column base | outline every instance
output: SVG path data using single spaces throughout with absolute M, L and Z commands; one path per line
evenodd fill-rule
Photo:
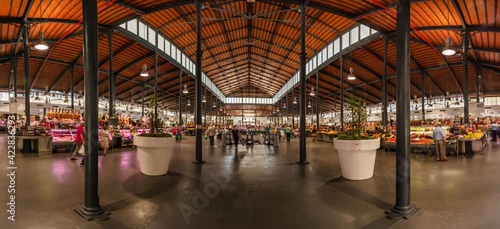
M 389 219 L 401 219 L 399 218 L 407 219 L 414 215 L 416 212 L 420 210 L 420 208 L 418 208 L 414 205 L 410 205 L 407 207 L 403 207 L 403 208 L 395 206 L 394 207 L 390 209 L 385 211 L 386 214 Z
M 105 211 L 102 207 L 96 208 L 87 208 L 82 205 L 78 205 L 78 206 L 74 208 L 74 211 L 80 216 L 88 221 L 95 219 L 103 221 L 108 220 L 111 213 Z
M 307 160 L 303 161 L 301 161 L 295 162 L 300 165 L 305 165 L 310 164 Z
M 192 162 L 192 164 L 199 165 L 201 165 L 205 163 L 205 161 L 200 160 L 196 160 Z

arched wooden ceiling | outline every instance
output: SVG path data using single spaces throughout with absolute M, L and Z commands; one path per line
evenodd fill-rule
M 273 97 L 299 69 L 300 29 L 298 6 L 304 1 L 294 0 L 256 0 L 252 3 L 245 0 L 204 0 L 202 20 L 203 71 L 226 96 Z M 412 38 L 411 43 L 411 94 L 420 97 L 423 86 L 426 96 L 441 96 L 447 92 L 453 95 L 461 94 L 463 90 L 463 69 L 461 53 L 462 31 L 471 33 L 469 44 L 469 92 L 474 95 L 476 88 L 475 65 L 479 66 L 482 81 L 481 87 L 486 95 L 500 95 L 500 41 L 500 6 L 496 0 L 413 0 L 411 7 Z M 73 71 L 76 91 L 83 90 L 82 47 L 82 9 L 80 1 L 64 0 L 12 0 L 3 3 L 0 12 L 0 88 L 11 89 L 13 82 L 13 59 L 17 60 L 18 90 L 22 92 L 24 83 L 24 65 L 21 29 L 24 25 L 29 26 L 29 41 L 32 46 L 37 39 L 38 33 L 43 31 L 50 45 L 49 50 L 43 52 L 30 48 L 29 68 L 31 88 L 43 90 L 47 85 L 51 91 L 70 91 L 70 77 Z M 113 70 L 116 75 L 116 98 L 125 101 L 140 101 L 143 84 L 147 98 L 152 95 L 152 79 L 138 76 L 143 64 L 153 66 L 153 51 L 134 38 L 115 30 L 118 25 L 132 19 L 140 19 L 155 28 L 195 61 L 196 37 L 195 31 L 196 11 L 193 0 L 98 0 L 99 46 L 99 95 L 108 97 L 109 37 L 112 32 Z M 395 100 L 395 37 L 397 0 L 308 0 L 307 5 L 307 28 L 306 43 L 307 59 L 311 58 L 337 37 L 358 23 L 366 25 L 379 31 L 381 36 L 344 55 L 344 77 L 348 74 L 349 67 L 353 67 L 358 79 L 344 84 L 347 96 L 354 93 L 370 103 L 379 103 L 381 99 L 381 81 L 383 74 L 384 35 L 388 37 L 388 50 L 387 73 L 389 77 L 388 90 L 388 100 Z M 194 102 L 194 80 L 166 59 L 159 58 L 159 84 L 165 107 L 176 108 L 176 96 L 180 91 L 180 80 L 190 88 L 189 99 Z M 306 81 L 308 90 L 319 79 L 318 98 L 322 99 L 322 110 L 331 110 L 334 106 L 334 95 L 340 91 L 340 65 L 337 59 Z M 446 37 L 451 37 L 459 54 L 446 58 L 440 53 Z M 259 105 L 260 115 L 267 115 L 272 108 Z M 227 106 L 235 114 L 247 108 L 241 106 Z M 283 97 L 291 107 L 293 95 Z M 212 104 L 215 98 L 207 93 L 208 104 Z M 292 90 L 297 97 L 299 90 Z

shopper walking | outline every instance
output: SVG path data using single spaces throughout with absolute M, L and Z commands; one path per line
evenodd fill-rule
M 238 129 L 236 125 L 234 125 L 231 131 L 233 140 L 236 148 L 238 147 L 238 143 L 240 139 L 240 134 Z
M 132 149 L 136 148 L 135 147 L 134 141 L 133 141 L 135 137 L 138 133 L 137 129 L 133 124 L 130 128 L 130 133 L 132 137 Z
M 437 122 L 435 127 L 433 131 L 433 136 L 436 147 L 436 160 L 439 161 L 448 161 L 447 157 L 446 156 L 446 145 L 445 140 L 446 136 L 445 131 L 441 128 L 442 124 L 441 122 Z
M 78 152 L 83 145 L 84 143 L 84 121 L 81 121 L 79 126 L 77 127 L 75 139 L 75 143 L 76 145 L 74 149 L 70 159 L 72 160 L 76 160 L 76 156 L 78 153 Z M 84 161 L 85 160 L 82 160 L 81 165 L 83 165 Z
M 497 141 L 497 137 L 499 128 L 498 122 L 492 122 L 494 123 L 490 124 L 490 128 L 492 137 L 492 141 L 496 142 Z
M 286 136 L 287 142 L 290 142 L 291 134 L 291 129 L 289 125 L 288 124 L 285 128 L 285 131 L 284 129 Z
M 210 144 L 210 146 L 214 146 L 214 138 L 216 134 L 216 129 L 214 125 L 212 123 L 207 130 L 205 134 L 208 136 Z
M 104 125 L 103 128 L 99 134 L 100 138 L 101 138 L 100 145 L 103 149 L 103 156 L 106 156 L 107 150 L 109 148 L 111 140 L 112 139 L 110 134 L 108 130 L 108 126 L 106 125 Z

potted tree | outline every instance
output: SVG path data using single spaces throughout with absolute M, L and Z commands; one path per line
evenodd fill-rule
M 348 126 L 346 131 L 338 137 L 334 139 L 334 147 L 338 152 L 342 175 L 344 178 L 352 180 L 363 180 L 371 178 L 373 176 L 376 154 L 377 149 L 380 147 L 380 140 L 376 137 L 368 136 L 365 130 L 365 126 L 367 118 L 365 105 L 360 101 L 354 97 L 351 97 L 347 104 L 347 112 L 350 112 L 351 119 L 347 122 Z
M 168 172 L 169 164 L 172 152 L 172 148 L 175 143 L 175 138 L 173 138 L 171 134 L 165 133 L 161 127 L 161 121 L 157 116 L 155 109 L 158 105 L 157 97 L 153 97 L 150 101 L 150 107 L 147 113 L 148 120 L 150 124 L 150 129 L 149 133 L 144 133 L 134 136 L 133 141 L 137 148 L 139 159 L 141 173 L 151 176 L 157 176 L 166 174 Z

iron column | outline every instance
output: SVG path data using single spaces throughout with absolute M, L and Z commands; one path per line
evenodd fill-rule
M 410 135 L 410 58 L 410 0 L 401 0 L 398 6 L 397 12 L 396 33 L 396 66 L 399 66 L 396 70 L 396 82 L 397 100 L 396 104 L 397 114 L 397 133 L 396 172 L 396 202 L 395 206 L 386 212 L 389 218 L 408 218 L 414 214 L 417 210 L 415 206 L 410 204 L 410 141 L 409 143 Z
M 109 105 L 109 116 L 110 118 L 115 116 L 114 111 L 115 90 L 116 78 L 113 71 L 113 41 L 112 43 L 113 37 L 113 29 L 110 29 L 109 32 L 108 36 L 109 54 Z
M 344 129 L 344 92 L 343 73 L 343 55 L 341 55 L 340 58 L 340 98 L 340 131 L 343 131 Z M 341 45 L 342 45 L 342 41 L 340 40 Z
M 84 204 L 79 206 L 74 209 L 79 215 L 88 220 L 96 219 L 105 220 L 109 219 L 108 215 L 100 205 L 98 193 L 98 152 L 99 148 L 98 141 L 98 89 L 98 78 L 99 74 L 98 63 L 98 37 L 97 14 L 97 0 L 83 0 L 83 42 L 85 97 L 85 134 L 84 138 L 85 148 L 85 193 Z
M 71 90 L 70 89 L 71 97 L 71 109 L 74 110 L 74 65 L 72 65 L 71 68 L 71 76 L 70 80 Z
M 463 82 L 464 116 L 464 122 L 465 126 L 470 126 L 469 111 L 469 84 L 468 67 L 468 63 L 469 41 L 469 34 L 465 29 L 462 33 L 462 38 L 463 52 L 462 56 L 463 72 Z M 466 155 L 471 156 L 473 155 L 472 148 L 472 142 L 470 141 L 465 141 L 465 145 Z
M 25 94 L 24 92 L 25 98 L 25 108 L 26 122 L 26 126 L 30 126 L 30 87 L 29 66 L 29 49 L 28 26 L 27 24 L 24 24 L 23 28 L 24 28 L 23 34 L 24 38 L 24 57 L 25 73 L 24 77 L 25 85 Z
M 301 50 L 300 57 L 300 129 L 300 133 L 299 160 L 297 163 L 302 165 L 309 164 L 306 158 L 306 54 L 306 7 L 305 3 L 300 5 L 301 14 L 301 18 L 300 22 L 301 24 L 300 39 L 301 44 L 300 46 Z
M 196 67 L 195 71 L 196 75 L 195 86 L 195 113 L 196 142 L 195 146 L 196 150 L 195 161 L 192 163 L 199 165 L 206 163 L 202 159 L 202 137 L 203 133 L 202 126 L 202 107 L 201 105 L 202 95 L 201 91 L 202 87 L 202 60 L 203 56 L 201 39 L 202 39 L 201 27 L 202 15 L 202 1 L 198 0 L 195 1 L 196 7 Z
M 17 97 L 17 65 L 18 61 L 17 57 L 14 57 L 13 60 L 13 64 L 12 62 L 13 68 L 13 79 L 14 95 L 15 100 Z
M 382 103 L 382 125 L 385 130 L 387 127 L 387 114 L 388 116 L 387 109 L 387 59 L 387 55 L 388 41 L 388 37 L 386 34 L 383 38 L 384 45 L 383 62 L 383 68 L 382 89 L 381 93 Z

